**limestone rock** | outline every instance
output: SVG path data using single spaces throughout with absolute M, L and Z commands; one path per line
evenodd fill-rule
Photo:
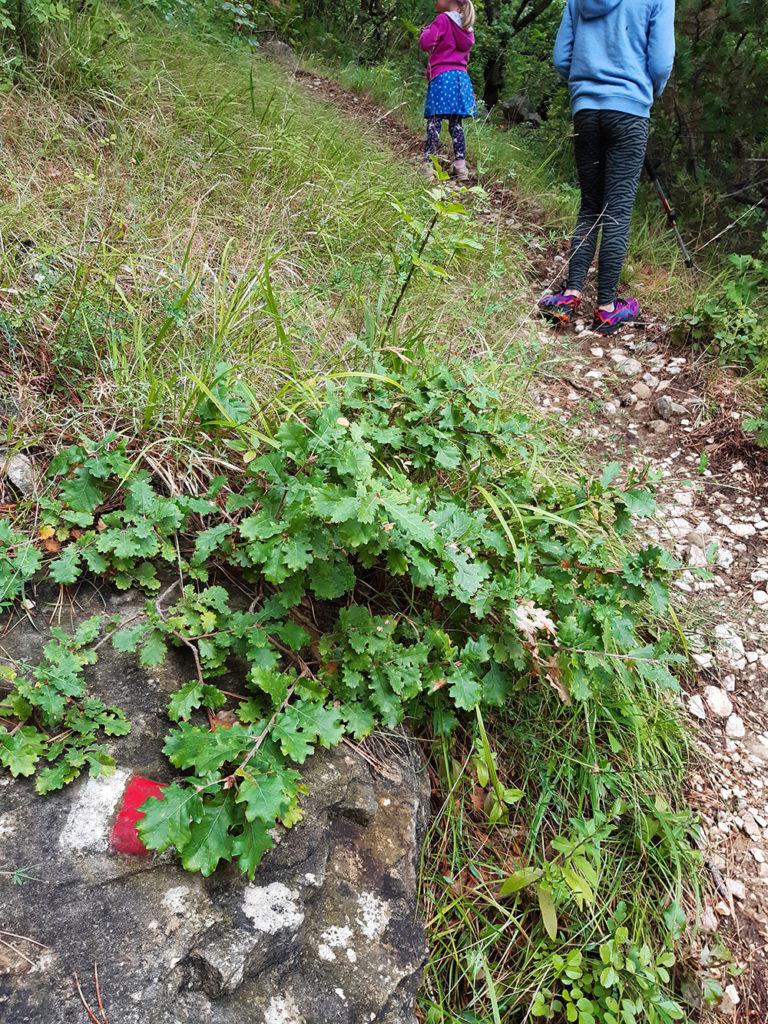
M 169 854 L 132 857 L 110 852 L 111 828 L 128 780 L 136 773 L 167 783 L 176 773 L 162 753 L 168 694 L 191 677 L 185 651 L 172 651 L 162 668 L 144 669 L 133 655 L 115 653 L 105 644 L 89 677 L 90 692 L 124 709 L 133 732 L 110 743 L 118 766 L 111 778 L 81 779 L 46 797 L 35 797 L 32 780 L 0 778 L 0 830 L 3 865 L 32 865 L 35 881 L 3 887 L 3 928 L 43 944 L 23 944 L 26 959 L 0 946 L 0 1019 L 15 1024 L 71 1024 L 87 1019 L 72 979 L 76 970 L 89 1003 L 96 1007 L 92 966 L 97 962 L 101 994 L 108 1019 L 133 1024 L 415 1024 L 414 1003 L 426 955 L 424 927 L 416 908 L 419 867 L 428 814 L 429 780 L 415 747 L 406 740 L 372 740 L 378 770 L 345 745 L 318 753 L 301 768 L 308 792 L 302 802 L 304 818 L 291 829 L 274 829 L 275 848 L 265 855 L 252 884 L 229 865 L 207 878 L 183 870 Z M 20 621 L 5 635 L 3 656 L 36 662 L 46 638 Z M 144 603 L 130 594 L 108 596 L 106 611 L 128 617 Z M 84 617 L 104 607 L 86 586 L 72 589 L 73 601 Z
M 733 984 L 729 984 L 726 988 L 718 1006 L 720 1013 L 727 1015 L 733 1015 L 740 1001 L 740 997 L 736 988 Z
M 25 454 L 16 454 L 8 456 L 5 451 L 0 450 L 0 475 L 4 475 L 25 498 L 35 494 L 36 484 L 34 470 L 31 460 Z
M 705 688 L 704 695 L 707 704 L 712 713 L 719 717 L 727 718 L 733 713 L 733 706 L 726 692 L 719 687 L 713 685 L 709 685 Z
M 621 373 L 627 376 L 634 376 L 642 371 L 642 365 L 638 360 L 631 358 L 624 358 L 616 363 L 616 370 Z
M 271 39 L 261 43 L 261 51 L 272 60 L 287 67 L 294 69 L 300 64 L 299 59 L 291 47 L 285 42 L 275 39 Z
M 688 709 L 690 714 L 694 717 L 701 720 L 706 719 L 706 709 L 702 697 L 699 695 L 692 695 L 688 701 Z
M 731 714 L 726 721 L 725 732 L 728 737 L 734 739 L 741 739 L 746 735 L 746 731 L 744 723 L 741 717 L 735 714 Z

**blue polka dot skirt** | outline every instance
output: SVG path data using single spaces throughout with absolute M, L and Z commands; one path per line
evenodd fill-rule
M 424 114 L 425 118 L 441 115 L 458 115 L 462 117 L 474 117 L 478 111 L 472 83 L 466 71 L 450 70 L 438 74 L 428 85 Z

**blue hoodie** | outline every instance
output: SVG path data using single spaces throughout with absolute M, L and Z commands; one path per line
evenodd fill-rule
M 648 118 L 653 100 L 661 95 L 671 73 L 675 51 L 674 24 L 674 0 L 568 0 L 554 48 L 554 65 L 570 86 L 572 113 L 584 109 L 603 109 L 616 110 Z

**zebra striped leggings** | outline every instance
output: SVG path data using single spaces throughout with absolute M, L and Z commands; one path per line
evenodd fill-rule
M 584 109 L 574 115 L 574 135 L 575 157 L 581 191 L 581 207 L 571 243 L 567 289 L 583 290 L 589 268 L 595 255 L 598 232 L 602 229 L 598 266 L 598 305 L 608 305 L 615 300 L 620 276 L 627 250 L 631 216 L 646 149 L 649 119 L 619 111 Z

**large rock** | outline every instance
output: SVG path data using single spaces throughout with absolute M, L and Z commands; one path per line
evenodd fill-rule
M 94 976 L 95 964 L 106 1018 L 120 1024 L 411 1024 L 426 951 L 423 925 L 416 906 L 420 851 L 427 820 L 429 782 L 412 744 L 379 740 L 378 757 L 365 758 L 346 745 L 314 756 L 302 770 L 308 790 L 302 821 L 291 829 L 275 830 L 276 848 L 265 855 L 253 884 L 229 867 L 206 879 L 182 870 L 169 855 L 126 856 L 109 851 L 111 830 L 128 782 L 136 774 L 168 783 L 175 774 L 160 750 L 168 723 L 164 711 L 169 692 L 191 677 L 184 653 L 173 654 L 162 669 L 147 672 L 132 656 L 116 654 L 105 644 L 90 679 L 92 693 L 123 708 L 134 729 L 112 745 L 118 768 L 112 777 L 96 780 L 83 778 L 49 797 L 36 797 L 31 783 L 0 774 L 0 905 L 2 912 L 0 955 L 0 1020 L 15 1024 L 71 1024 L 89 1019 L 77 993 L 75 971 L 87 1001 L 99 1018 Z M 46 637 L 21 621 L 0 640 L 6 657 L 35 660 Z M 131 597 L 109 595 L 106 611 L 132 615 Z M 100 608 L 102 596 L 82 590 L 75 598 L 88 615 Z M 29 878 L 18 886 L 8 873 L 21 868 Z

